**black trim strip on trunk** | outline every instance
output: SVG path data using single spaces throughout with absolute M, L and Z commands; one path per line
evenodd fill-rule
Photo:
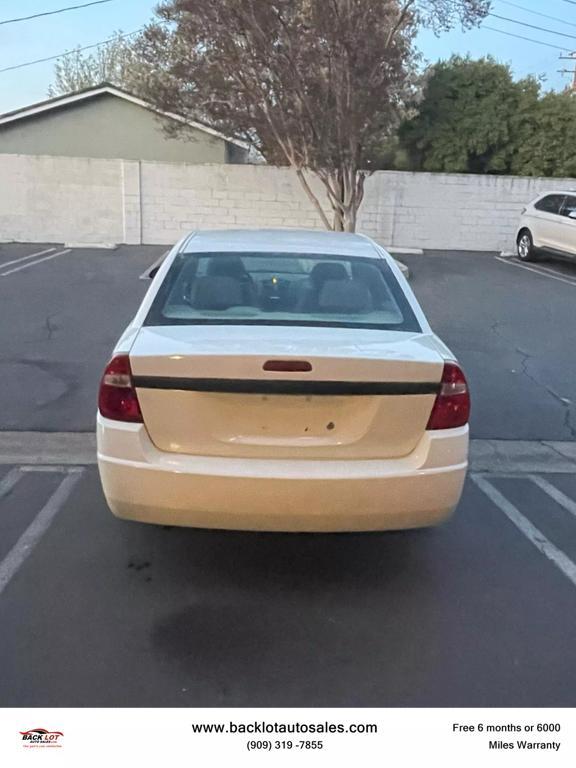
M 365 382 L 288 380 L 192 378 L 183 378 L 148 376 L 134 376 L 133 380 L 135 388 L 225 393 L 260 394 L 328 395 L 413 395 L 436 394 L 440 391 L 441 384 L 432 382 Z

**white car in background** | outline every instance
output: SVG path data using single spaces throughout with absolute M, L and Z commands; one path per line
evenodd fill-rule
M 469 397 L 465 376 L 448 348 L 435 336 L 395 261 L 372 240 L 359 235 L 297 230 L 195 232 L 176 245 L 160 267 L 137 314 L 118 343 L 101 381 L 97 422 L 98 461 L 103 490 L 112 512 L 122 518 L 154 523 L 210 528 L 281 531 L 359 531 L 437 525 L 451 514 L 459 501 L 467 469 Z
M 532 261 L 537 259 L 539 252 L 566 258 L 576 259 L 576 190 L 570 191 L 554 191 L 541 194 L 523 210 L 516 238 L 517 252 L 519 258 L 524 261 Z

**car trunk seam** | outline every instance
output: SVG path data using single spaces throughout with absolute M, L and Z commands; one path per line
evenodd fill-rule
M 191 378 L 151 376 L 133 376 L 133 382 L 136 389 L 153 389 L 187 391 L 252 394 L 352 395 L 362 396 L 377 395 L 396 396 L 438 394 L 441 384 L 436 382 L 379 382 L 299 380 L 255 379 Z

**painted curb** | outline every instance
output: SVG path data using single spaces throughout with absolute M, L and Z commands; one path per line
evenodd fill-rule
M 385 250 L 392 254 L 409 255 L 424 255 L 424 250 L 420 248 L 399 247 L 393 246 L 384 246 Z
M 64 248 L 79 249 L 91 249 L 112 250 L 116 249 L 119 245 L 112 243 L 95 243 L 73 242 L 69 242 L 64 244 Z

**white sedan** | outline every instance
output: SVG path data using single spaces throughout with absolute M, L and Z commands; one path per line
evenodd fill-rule
M 136 315 L 118 343 L 101 381 L 97 422 L 98 461 L 103 490 L 111 510 L 117 517 L 152 523 L 210 528 L 277 531 L 368 531 L 436 525 L 450 516 L 459 501 L 467 469 L 469 397 L 465 376 L 448 348 L 434 335 L 411 290 L 393 259 L 373 241 L 361 235 L 295 230 L 245 230 L 196 232 L 178 242 L 161 265 Z
M 539 254 L 544 254 L 572 259 L 576 259 L 576 193 L 572 191 L 554 191 L 542 194 L 534 200 L 523 210 L 516 238 L 517 252 L 520 259 L 524 261 L 533 261 L 537 259 Z

